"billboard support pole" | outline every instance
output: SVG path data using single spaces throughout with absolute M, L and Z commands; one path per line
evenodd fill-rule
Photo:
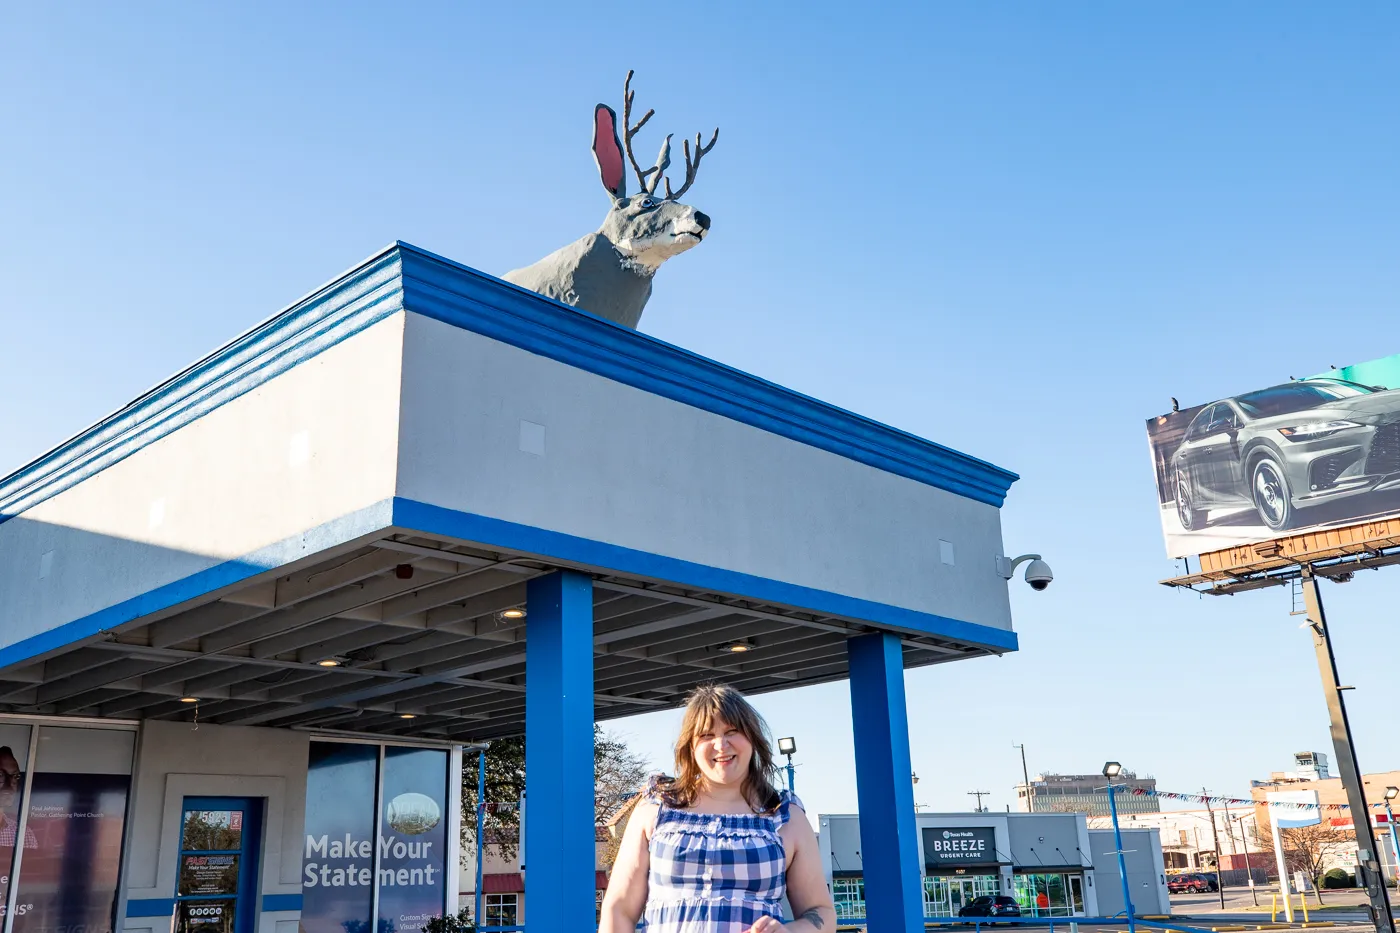
M 1369 902 L 1368 909 L 1377 933 L 1396 933 L 1395 926 L 1378 860 L 1377 844 L 1362 783 L 1332 647 L 1323 609 L 1317 580 L 1310 565 L 1303 565 L 1301 578 L 1309 626 L 1312 631 L 1315 649 L 1328 709 L 1335 754 L 1348 800 L 1359 849 L 1358 874 L 1362 875 Z
M 1274 848 L 1279 879 L 1279 889 L 1284 901 L 1286 922 L 1294 923 L 1294 914 L 1291 902 L 1291 891 L 1286 859 L 1283 848 L 1280 829 L 1277 814 L 1271 812 L 1270 821 Z

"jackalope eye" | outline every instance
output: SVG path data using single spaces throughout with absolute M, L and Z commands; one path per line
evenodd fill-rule
M 653 198 L 647 197 L 639 205 L 642 210 L 649 210 L 655 208 L 660 202 Z

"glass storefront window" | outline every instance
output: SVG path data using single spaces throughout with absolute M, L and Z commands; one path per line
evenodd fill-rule
M 924 877 L 924 906 L 925 916 L 936 917 L 955 917 L 961 909 L 977 897 L 984 896 L 994 896 L 1000 894 L 999 875 L 968 875 L 934 875 Z
M 38 726 L 35 761 L 26 810 L 23 851 L 19 856 L 15 914 L 10 925 L 11 933 L 37 933 L 59 929 L 109 933 L 113 929 L 135 732 L 48 726 Z
M 372 928 L 374 805 L 378 775 L 378 746 L 363 744 L 311 742 L 309 755 L 303 857 L 303 906 L 300 928 L 307 933 L 368 933 Z
M 0 904 L 7 904 L 18 835 L 21 809 L 24 803 L 23 794 L 29 754 L 31 726 L 0 722 Z M 32 832 L 26 832 L 26 848 L 35 848 Z
M 379 933 L 402 933 L 420 930 L 429 919 L 443 915 L 445 899 L 447 837 L 446 804 L 448 753 L 441 749 L 390 747 L 384 749 L 382 788 L 383 810 L 380 828 L 379 897 Z
M 443 749 L 316 741 L 311 743 L 307 788 L 301 930 L 313 933 L 416 933 L 432 918 L 443 916 L 447 897 L 449 753 Z M 371 921 L 376 886 L 378 891 L 378 921 Z
M 1068 916 L 1083 912 L 1082 893 L 1082 875 L 1061 873 L 1041 873 L 1037 874 L 1017 874 L 1014 879 L 1014 893 L 1024 916 L 1045 917 Z

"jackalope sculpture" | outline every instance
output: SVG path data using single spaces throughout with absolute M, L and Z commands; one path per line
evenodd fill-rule
M 702 157 L 712 149 L 718 139 L 717 127 L 709 143 L 702 146 L 700 133 L 695 136 L 693 158 L 690 140 L 684 140 L 685 182 L 674 192 L 665 173 L 670 164 L 671 134 L 665 138 L 655 165 L 643 172 L 633 154 L 632 139 L 655 113 L 650 108 L 634 127 L 630 122 L 634 92 L 630 90 L 631 70 L 624 83 L 624 135 L 619 140 L 615 111 L 603 103 L 595 106 L 593 148 L 603 186 L 613 201 L 600 229 L 556 251 L 532 265 L 506 273 L 506 280 L 635 329 L 652 291 L 652 278 L 663 262 L 701 242 L 711 225 L 709 216 L 677 200 L 693 185 Z M 638 194 L 627 197 L 624 152 L 641 186 Z M 664 183 L 664 197 L 656 193 Z

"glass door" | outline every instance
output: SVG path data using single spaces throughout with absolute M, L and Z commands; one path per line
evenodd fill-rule
M 177 887 L 175 933 L 254 933 L 260 846 L 261 801 L 250 798 L 189 798 L 184 801 Z
M 966 878 L 952 878 L 949 886 L 950 900 L 950 916 L 957 916 L 962 908 L 972 900 L 971 886 Z
M 1068 878 L 1071 902 L 1070 904 L 1073 915 L 1080 916 L 1084 916 L 1083 879 L 1081 875 L 1069 875 Z

